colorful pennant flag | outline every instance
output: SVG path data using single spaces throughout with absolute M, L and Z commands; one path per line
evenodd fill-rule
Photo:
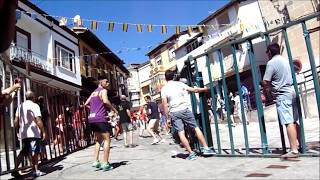
M 113 32 L 114 30 L 114 22 L 109 22 L 108 25 L 108 30 L 109 32 Z
M 176 26 L 176 34 L 180 34 L 181 30 L 181 27 L 180 26 Z
M 126 32 L 128 31 L 128 23 L 123 23 L 123 31 Z
M 141 24 L 137 24 L 137 32 L 142 32 L 142 25 Z
M 67 18 L 65 17 L 61 17 L 61 19 L 59 21 L 59 26 L 66 26 L 67 22 Z
M 192 26 L 188 26 L 187 30 L 188 28 L 188 34 L 191 35 L 193 31 Z
M 162 34 L 167 33 L 167 26 L 165 25 L 160 26 L 162 27 L 161 30 L 162 28 L 161 32 Z
M 148 24 L 147 26 L 147 30 L 148 32 L 152 32 L 153 31 L 153 27 L 152 24 Z
M 93 30 L 97 30 L 98 26 L 96 19 L 95 21 L 94 19 L 91 23 L 91 29 Z
M 198 29 L 199 33 L 203 33 L 203 26 L 201 25 L 197 27 L 199 28 Z

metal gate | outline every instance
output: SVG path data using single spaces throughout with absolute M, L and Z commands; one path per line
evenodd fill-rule
M 41 163 L 42 165 L 64 156 L 75 151 L 82 149 L 94 143 L 94 138 L 89 128 L 87 121 L 87 111 L 79 106 L 83 104 L 86 99 L 56 87 L 52 87 L 36 80 L 26 74 L 22 74 L 18 69 L 13 66 L 4 59 L 5 57 L 0 56 L 0 61 L 4 62 L 4 65 L 0 75 L 2 78 L 3 88 L 12 86 L 14 79 L 18 77 L 22 79 L 22 86 L 11 104 L 7 106 L 0 105 L 0 151 L 1 155 L 0 166 L 0 175 L 6 174 L 16 170 L 15 163 L 18 153 L 20 152 L 21 142 L 16 130 L 13 126 L 13 122 L 15 117 L 15 112 L 18 105 L 25 100 L 25 94 L 27 89 L 31 89 L 37 97 L 42 96 L 44 101 L 40 106 L 42 110 L 42 118 L 47 136 L 46 142 L 44 142 L 44 147 L 45 151 L 41 154 Z M 19 170 L 28 168 L 30 165 L 26 160 L 19 169 Z
M 319 77 L 320 67 L 316 65 L 310 38 L 310 33 L 319 31 L 319 27 L 312 31 L 308 31 L 306 23 L 320 17 L 320 12 L 315 14 L 296 20 L 266 32 L 257 33 L 241 39 L 236 39 L 218 46 L 212 48 L 201 54 L 194 57 L 190 56 L 184 65 L 181 76 L 187 78 L 191 86 L 203 87 L 203 79 L 202 74 L 206 73 L 208 75 L 210 90 L 210 95 L 200 94 L 198 102 L 200 110 L 198 118 L 198 122 L 209 145 L 215 144 L 215 148 L 217 148 L 217 156 L 258 156 L 277 157 L 281 154 L 285 153 L 287 149 L 285 137 L 282 126 L 278 120 L 272 124 L 269 130 L 266 125 L 266 109 L 273 105 L 271 100 L 271 105 L 263 103 L 264 98 L 260 92 L 259 81 L 259 70 L 257 63 L 253 42 L 259 40 L 264 43 L 264 49 L 270 42 L 270 37 L 281 33 L 283 38 L 283 42 L 290 64 L 292 75 L 294 88 L 296 93 L 296 99 L 300 128 L 300 150 L 303 156 L 319 156 L 319 137 L 318 130 L 314 130 L 317 138 L 313 139 L 307 144 L 305 136 L 304 119 L 301 106 L 305 112 L 309 110 L 305 108 L 306 103 L 301 104 L 301 98 L 304 102 L 307 94 L 316 100 L 315 106 L 317 111 L 313 119 L 314 124 L 319 124 L 320 100 Z M 250 134 L 248 128 L 252 126 L 248 125 L 246 121 L 246 105 L 242 96 L 241 85 L 241 79 L 236 52 L 240 44 L 246 44 L 248 57 L 250 65 L 250 73 L 252 77 L 253 90 L 254 92 L 251 99 L 253 107 L 248 113 L 254 113 L 258 123 L 259 133 L 252 136 L 260 136 L 260 145 L 256 143 L 250 144 L 249 140 Z M 294 67 L 292 53 L 290 47 L 287 30 L 291 28 L 297 28 L 297 26 L 301 26 L 303 32 L 304 42 L 306 46 L 309 61 L 311 69 L 302 73 L 306 78 L 305 74 L 309 72 L 308 79 L 298 83 Z M 230 50 L 233 64 L 235 80 L 235 92 L 239 94 L 240 99 L 241 111 L 240 115 L 242 120 L 242 132 L 240 133 L 238 129 L 232 127 L 232 106 L 226 97 L 229 95 L 230 89 L 227 85 L 227 80 L 222 50 L 227 48 Z M 217 97 L 222 94 L 226 111 L 227 125 L 226 129 L 222 122 L 218 122 L 217 103 Z M 211 62 L 213 53 L 217 53 L 217 62 L 220 67 L 221 78 L 214 80 L 212 76 Z M 201 58 L 205 58 L 207 72 L 199 72 L 198 63 Z M 300 88 L 308 82 L 313 82 L 311 89 L 312 93 L 301 90 L 304 88 Z M 197 100 L 193 94 L 191 97 L 193 104 L 193 112 L 196 114 Z M 213 110 L 213 121 L 211 127 L 208 112 Z M 270 146 L 270 140 L 274 142 L 281 139 L 281 145 L 272 143 L 277 145 Z M 268 130 L 272 133 L 269 141 L 267 134 Z M 242 143 L 234 143 L 235 139 L 239 141 L 239 139 L 243 139 Z M 211 98 L 210 106 L 207 105 L 207 98 Z M 226 136 L 229 136 L 229 142 L 226 142 Z M 225 134 L 220 131 L 225 129 Z M 212 143 L 214 138 L 217 143 Z M 274 130 L 279 128 L 280 132 L 276 131 Z M 280 137 L 273 137 L 278 134 Z M 306 118 L 309 113 L 305 113 Z M 259 141 L 257 138 L 255 142 Z M 222 139 L 225 139 L 224 143 Z

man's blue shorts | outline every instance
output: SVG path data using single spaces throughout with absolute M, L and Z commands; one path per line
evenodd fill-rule
M 289 99 L 285 100 L 278 100 L 276 103 L 277 111 L 281 124 L 284 125 L 289 124 L 295 122 L 294 114 L 294 110 L 293 105 L 294 105 L 293 100 Z

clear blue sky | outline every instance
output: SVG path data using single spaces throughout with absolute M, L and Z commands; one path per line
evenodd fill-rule
M 230 0 L 143 0 L 72 0 L 32 0 L 32 2 L 50 15 L 64 16 L 71 18 L 78 14 L 84 19 L 93 19 L 107 21 L 150 24 L 196 24 L 205 18 L 211 14 L 209 13 L 218 9 L 228 2 Z M 122 32 L 122 25 L 116 25 L 114 31 L 115 32 L 107 32 L 107 24 L 101 24 L 100 22 L 98 29 L 94 33 L 114 52 L 126 63 L 126 65 L 133 63 L 142 63 L 148 60 L 148 57 L 144 55 L 149 51 L 148 46 L 152 46 L 151 50 L 175 32 L 175 28 L 168 28 L 168 34 L 161 34 L 161 29 L 153 26 L 153 32 L 151 33 L 146 32 L 146 28 L 143 26 L 143 32 L 139 34 L 136 30 L 136 27 L 130 26 L 127 33 Z M 85 21 L 85 26 L 90 28 L 90 23 Z M 131 48 L 142 48 L 139 50 L 134 50 Z M 131 51 L 127 51 L 123 48 L 129 48 Z M 116 53 L 121 49 L 122 53 Z

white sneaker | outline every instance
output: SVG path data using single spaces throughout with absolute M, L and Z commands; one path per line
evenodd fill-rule
M 151 144 L 151 145 L 155 145 L 155 144 L 159 143 L 159 139 L 154 139 L 152 143 Z
M 165 143 L 166 141 L 167 140 L 163 139 L 159 142 L 161 143 Z
M 35 177 L 39 177 L 47 174 L 43 172 L 42 172 L 39 170 L 35 171 L 37 172 L 33 172 L 33 176 Z

